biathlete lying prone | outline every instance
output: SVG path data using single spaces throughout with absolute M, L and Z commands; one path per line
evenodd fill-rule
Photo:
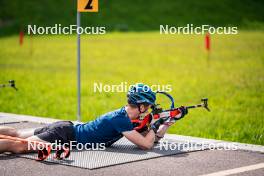
M 74 124 L 70 121 L 59 121 L 37 129 L 27 132 L 20 132 L 14 128 L 4 126 L 0 128 L 0 134 L 24 139 L 28 141 L 37 141 L 45 143 L 54 143 L 59 140 L 63 143 L 70 143 L 70 141 L 75 141 L 82 144 L 102 144 L 106 147 L 110 146 L 115 142 L 124 136 L 125 137 L 140 148 L 144 150 L 151 149 L 156 141 L 157 141 L 163 137 L 169 127 L 175 122 L 175 118 L 168 118 L 165 120 L 161 118 L 153 118 L 149 119 L 149 127 L 144 131 L 144 135 L 137 130 L 136 129 L 132 122 L 136 120 L 141 116 L 147 113 L 149 109 L 155 105 L 156 97 L 156 93 L 151 90 L 148 86 L 140 83 L 132 86 L 127 94 L 127 105 L 117 110 L 105 114 L 92 121 L 82 124 Z M 17 140 L 6 138 L 0 138 L 0 153 L 6 152 L 21 153 L 31 152 L 36 149 L 28 148 L 27 142 L 22 142 Z M 188 113 L 187 108 L 182 106 L 183 107 L 177 108 L 177 120 L 183 117 Z M 173 115 L 173 112 L 169 113 Z

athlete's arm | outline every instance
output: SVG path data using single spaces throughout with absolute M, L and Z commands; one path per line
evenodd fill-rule
M 122 133 L 128 140 L 135 144 L 142 149 L 145 150 L 151 149 L 153 147 L 155 139 L 155 134 L 153 130 L 150 130 L 146 136 L 145 137 L 140 134 L 140 133 L 135 130 L 131 130 L 133 131 L 127 131 Z
M 163 138 L 169 127 L 168 125 L 164 125 L 164 124 L 160 126 L 158 130 L 156 135 L 155 142 L 157 142 L 161 139 Z
M 135 130 L 125 132 L 121 133 L 129 140 L 133 143 L 140 147 L 140 148 L 145 150 L 150 149 L 153 147 L 155 141 L 155 137 L 158 130 L 160 126 L 160 125 L 164 123 L 164 120 L 161 118 L 150 124 L 150 130 L 146 136 L 145 137 L 140 134 L 140 133 Z

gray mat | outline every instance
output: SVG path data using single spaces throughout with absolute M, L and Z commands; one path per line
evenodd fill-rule
M 155 145 L 154 149 L 145 151 L 140 149 L 126 139 L 122 138 L 110 147 L 105 150 L 101 151 L 97 150 L 98 151 L 91 151 L 87 150 L 83 151 L 72 151 L 70 157 L 66 159 L 62 160 L 57 160 L 53 159 L 54 155 L 51 156 L 45 161 L 54 163 L 72 166 L 78 167 L 82 168 L 93 169 L 115 165 L 138 161 L 154 158 L 171 155 L 188 152 L 195 151 L 203 150 L 202 145 L 196 145 L 196 148 L 192 148 L 186 149 L 183 145 L 179 145 L 180 143 L 184 143 L 184 141 L 169 140 L 164 139 L 160 144 Z M 18 156 L 32 159 L 36 159 L 37 154 L 27 154 Z M 166 142 L 172 146 L 166 150 L 164 147 L 160 148 L 161 143 L 163 143 Z M 195 143 L 188 143 L 188 146 L 192 146 Z

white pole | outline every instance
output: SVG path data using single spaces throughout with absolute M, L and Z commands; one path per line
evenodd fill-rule
M 77 31 L 77 98 L 78 96 L 77 101 L 77 121 L 81 122 L 81 74 L 80 69 L 81 71 L 80 58 L 81 60 L 80 55 L 80 33 L 79 35 Z M 77 11 L 77 30 L 78 28 L 79 27 L 80 27 L 81 16 L 80 12 Z

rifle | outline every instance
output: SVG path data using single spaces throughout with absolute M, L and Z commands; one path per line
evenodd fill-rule
M 12 87 L 13 88 L 17 91 L 18 90 L 15 85 L 15 80 L 9 80 L 8 84 L 0 84 L 0 88 L 8 87 Z
M 171 103 L 170 109 L 164 110 L 161 108 L 160 108 L 158 104 L 151 107 L 152 108 L 152 112 L 148 114 L 144 117 L 140 119 L 131 120 L 132 123 L 134 127 L 134 130 L 136 130 L 140 132 L 144 131 L 149 125 L 152 119 L 157 119 L 161 118 L 165 121 L 169 119 L 170 118 L 175 118 L 173 119 L 178 120 L 180 119 L 179 115 L 181 114 L 181 111 L 177 108 L 174 107 L 174 98 L 169 94 L 165 92 L 158 91 L 157 93 L 163 94 L 164 95 L 170 99 Z M 210 111 L 209 107 L 208 106 L 208 98 L 205 98 L 201 99 L 201 101 L 202 103 L 196 105 L 186 106 L 184 107 L 187 109 L 202 108 L 200 107 L 207 109 L 205 110 Z

